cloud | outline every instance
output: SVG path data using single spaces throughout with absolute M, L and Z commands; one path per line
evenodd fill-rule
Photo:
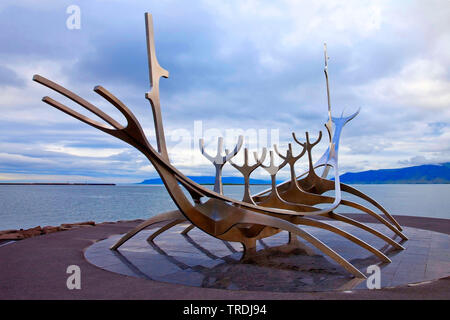
M 331 102 L 334 115 L 349 114 L 362 106 L 362 112 L 344 128 L 339 162 L 343 172 L 395 167 L 426 161 L 442 162 L 450 158 L 450 81 L 450 33 L 448 1 L 331 1 L 199 1 L 189 4 L 183 1 L 115 1 L 107 4 L 100 0 L 81 3 L 81 30 L 67 30 L 65 23 L 67 16 L 65 9 L 72 1 L 42 1 L 38 5 L 31 1 L 3 1 L 0 5 L 1 48 L 0 81 L 1 92 L 0 107 L 0 173 L 14 180 L 35 179 L 37 174 L 46 179 L 104 179 L 108 181 L 136 182 L 157 174 L 143 156 L 121 141 L 89 127 L 41 102 L 41 97 L 48 95 L 90 117 L 96 118 L 69 100 L 31 81 L 32 74 L 38 73 L 59 83 L 83 97 L 124 124 L 123 115 L 91 90 L 100 83 L 124 102 L 136 115 L 152 143 L 156 146 L 151 109 L 143 94 L 149 90 L 143 12 L 153 13 L 157 54 L 161 66 L 170 71 L 170 79 L 161 79 L 161 103 L 171 161 L 186 174 L 213 174 L 213 168 L 198 152 L 198 138 L 194 132 L 194 121 L 202 120 L 208 150 L 214 153 L 216 138 L 207 136 L 210 131 L 224 135 L 229 128 L 260 131 L 278 130 L 276 141 L 283 149 L 292 141 L 291 132 L 303 139 L 305 130 L 315 137 L 327 119 L 327 101 L 323 67 L 323 42 L 328 44 Z M 274 141 L 262 139 L 262 143 L 251 145 L 252 151 L 260 151 L 265 146 L 271 148 Z M 315 160 L 327 146 L 326 136 L 314 152 Z M 224 175 L 238 175 L 237 171 L 226 165 Z M 264 171 L 257 170 L 254 177 L 268 177 Z M 229 138 L 226 145 L 231 148 L 235 140 Z M 305 158 L 297 166 L 306 167 Z M 279 176 L 287 177 L 288 173 L 284 171 Z
M 48 145 L 43 147 L 45 151 L 56 152 L 79 157 L 94 157 L 105 158 L 117 155 L 122 153 L 125 149 L 114 149 L 100 148 L 102 149 L 96 148 L 80 148 L 68 147 L 61 145 Z
M 24 84 L 14 71 L 7 67 L 1 66 L 0 67 L 0 86 L 15 86 L 19 87 L 23 85 Z
M 363 98 L 364 97 L 379 101 L 382 103 L 390 103 L 394 102 L 398 107 L 414 107 L 436 109 L 448 109 L 450 102 L 450 80 L 448 77 L 448 70 L 440 62 L 423 59 L 418 59 L 404 66 L 400 72 L 394 75 L 375 80 L 356 89 L 358 94 Z

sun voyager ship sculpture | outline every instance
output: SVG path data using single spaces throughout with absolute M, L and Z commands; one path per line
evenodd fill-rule
M 345 223 L 362 229 L 381 239 L 394 249 L 403 250 L 401 242 L 407 239 L 398 223 L 386 209 L 373 199 L 349 185 L 340 183 L 338 165 L 339 138 L 344 125 L 355 117 L 359 111 L 347 117 L 333 117 L 331 113 L 327 64 L 328 59 L 325 45 L 325 75 L 327 84 L 328 106 L 328 121 L 325 125 L 329 138 L 329 146 L 321 158 L 313 164 L 312 149 L 321 141 L 322 131 L 313 143 L 307 131 L 304 142 L 293 133 L 293 140 L 303 148 L 299 155 L 294 155 L 291 143 L 285 153 L 280 152 L 275 144 L 274 150 L 269 152 L 269 165 L 262 164 L 268 154 L 265 148 L 259 157 L 255 152 L 255 164 L 249 164 L 248 150 L 244 148 L 244 163 L 240 166 L 231 160 L 241 149 L 244 140 L 240 136 L 236 147 L 222 155 L 223 140 L 219 137 L 217 154 L 212 156 L 205 153 L 203 139 L 199 142 L 201 153 L 212 162 L 216 169 L 216 182 L 213 191 L 198 184 L 187 177 L 170 163 L 167 149 L 163 126 L 159 93 L 159 82 L 161 77 L 168 78 L 170 73 L 161 67 L 156 59 L 152 15 L 145 13 L 148 59 L 151 90 L 144 95 L 152 107 L 157 144 L 156 149 L 149 143 L 139 122 L 129 108 L 110 92 L 101 86 L 96 86 L 93 90 L 120 111 L 128 122 L 124 126 L 92 104 L 74 93 L 54 82 L 39 75 L 34 75 L 33 80 L 59 93 L 75 102 L 102 119 L 105 123 L 93 120 L 73 110 L 61 103 L 47 96 L 41 99 L 46 103 L 75 118 L 95 128 L 124 141 L 144 154 L 156 169 L 178 210 L 163 213 L 149 218 L 125 234 L 111 249 L 116 250 L 128 240 L 142 230 L 156 223 L 166 223 L 158 229 L 146 240 L 151 241 L 161 233 L 178 224 L 187 222 L 191 223 L 182 233 L 186 233 L 195 227 L 218 239 L 242 243 L 244 252 L 243 259 L 250 257 L 256 250 L 256 241 L 284 231 L 289 232 L 289 242 L 295 244 L 299 236 L 336 262 L 357 278 L 367 277 L 361 271 L 327 245 L 305 230 L 300 226 L 310 226 L 327 230 L 343 237 L 367 250 L 384 262 L 391 261 L 385 254 L 368 243 L 337 227 L 323 219 L 316 219 L 318 216 Z M 227 161 L 244 175 L 245 182 L 244 195 L 242 201 L 223 196 L 221 178 L 222 169 Z M 338 206 L 348 206 L 370 215 L 393 232 L 394 237 L 390 237 L 373 228 L 354 219 L 334 212 Z M 272 183 L 271 188 L 255 195 L 251 195 L 249 183 L 252 172 L 261 165 L 271 176 Z M 342 191 L 351 194 L 373 205 L 379 213 L 361 204 L 342 198 Z M 276 176 L 279 170 L 288 164 L 290 171 L 290 179 L 280 184 L 276 184 Z M 305 173 L 296 174 L 295 163 L 305 155 L 307 156 L 309 168 Z M 278 165 L 274 164 L 274 152 L 284 161 Z M 326 179 L 330 169 L 334 171 L 334 180 Z M 323 193 L 334 190 L 334 196 L 325 196 Z M 322 167 L 324 172 L 319 176 L 315 171 Z M 400 237 L 400 243 L 393 239 Z M 189 192 L 183 192 L 182 186 Z M 315 207 L 322 204 L 322 208 Z

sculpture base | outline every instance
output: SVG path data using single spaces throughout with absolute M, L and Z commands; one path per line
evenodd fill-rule
M 146 279 L 199 287 L 238 290 L 285 292 L 323 291 L 359 289 L 367 289 L 366 280 L 352 278 L 344 269 L 301 240 L 288 243 L 289 239 L 287 231 L 257 242 L 256 253 L 242 261 L 242 246 L 238 243 L 230 243 L 216 239 L 195 228 L 186 235 L 181 234 L 188 224 L 181 224 L 158 236 L 152 244 L 145 241 L 154 230 L 145 230 L 127 242 L 117 251 L 108 250 L 110 246 L 118 240 L 119 234 L 98 242 L 85 249 L 85 258 L 91 263 L 103 269 L 120 274 Z M 405 234 L 411 239 L 402 244 L 406 249 L 401 251 L 395 250 L 378 238 L 364 231 L 340 222 L 330 222 L 371 244 L 391 258 L 392 263 L 380 263 L 379 259 L 364 249 L 335 234 L 311 227 L 302 227 L 307 231 L 315 235 L 367 275 L 367 267 L 375 264 L 379 266 L 381 271 L 381 287 L 392 287 L 442 278 L 450 275 L 450 260 L 449 235 L 405 226 Z M 386 234 L 392 233 L 381 224 L 367 224 Z

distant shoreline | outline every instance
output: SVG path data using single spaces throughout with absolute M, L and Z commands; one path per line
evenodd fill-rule
M 222 185 L 246 185 L 243 183 L 222 183 Z M 250 183 L 250 185 L 270 185 L 270 183 Z M 198 183 L 201 185 L 214 185 L 214 183 Z M 159 184 L 162 185 L 164 184 Z
M 136 183 L 133 185 L 148 186 L 164 186 L 164 184 L 162 183 Z M 223 186 L 235 186 L 233 185 L 239 186 L 243 186 L 246 184 L 242 183 L 222 183 Z M 250 183 L 251 186 L 256 185 L 266 185 L 270 186 L 272 184 L 268 183 Z M 216 184 L 212 183 L 197 183 L 200 185 L 208 185 L 206 186 L 212 185 L 212 186 Z
M 117 184 L 113 183 L 0 183 L 0 185 L 92 185 L 97 186 L 101 185 L 108 186 L 114 186 Z

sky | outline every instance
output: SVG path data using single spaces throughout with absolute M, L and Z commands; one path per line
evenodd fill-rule
M 450 5 L 450 1 L 368 1 L 360 0 L 338 1 L 244 1 L 181 1 L 169 0 L 147 1 L 45 1 L 1 0 L 0 12 L 0 182 L 100 182 L 135 183 L 158 175 L 144 156 L 123 142 L 74 119 L 42 102 L 41 98 L 47 95 L 88 116 L 88 112 L 62 96 L 32 81 L 32 75 L 38 74 L 57 82 L 86 99 L 123 123 L 124 119 L 113 107 L 92 91 L 96 85 L 102 85 L 125 103 L 138 118 L 151 143 L 156 146 L 151 108 L 144 94 L 150 90 L 146 52 L 144 11 L 153 14 L 156 52 L 160 65 L 170 72 L 170 77 L 160 82 L 162 112 L 171 163 L 187 175 L 214 175 L 214 167 L 200 153 L 197 139 L 204 137 L 208 154 L 216 154 L 218 136 L 224 136 L 227 149 L 233 149 L 239 133 L 243 133 L 246 148 L 260 153 L 263 147 L 271 148 L 276 142 L 283 151 L 292 143 L 295 154 L 302 149 L 292 140 L 291 131 L 302 141 L 307 130 L 314 140 L 322 129 L 324 136 L 312 154 L 316 161 L 329 144 L 324 125 L 327 120 L 327 104 L 323 44 L 327 42 L 332 112 L 334 116 L 348 115 L 361 108 L 360 114 L 343 129 L 339 153 L 340 173 L 385 168 L 393 168 L 450 161 Z M 67 9 L 75 4 L 80 10 L 80 28 L 67 28 L 73 12 Z M 224 176 L 240 176 L 232 166 L 225 165 Z M 269 178 L 263 169 L 257 169 L 252 178 Z M 298 172 L 306 167 L 307 158 L 298 161 Z M 279 173 L 280 178 L 289 176 L 286 168 Z M 243 161 L 240 153 L 235 162 Z

